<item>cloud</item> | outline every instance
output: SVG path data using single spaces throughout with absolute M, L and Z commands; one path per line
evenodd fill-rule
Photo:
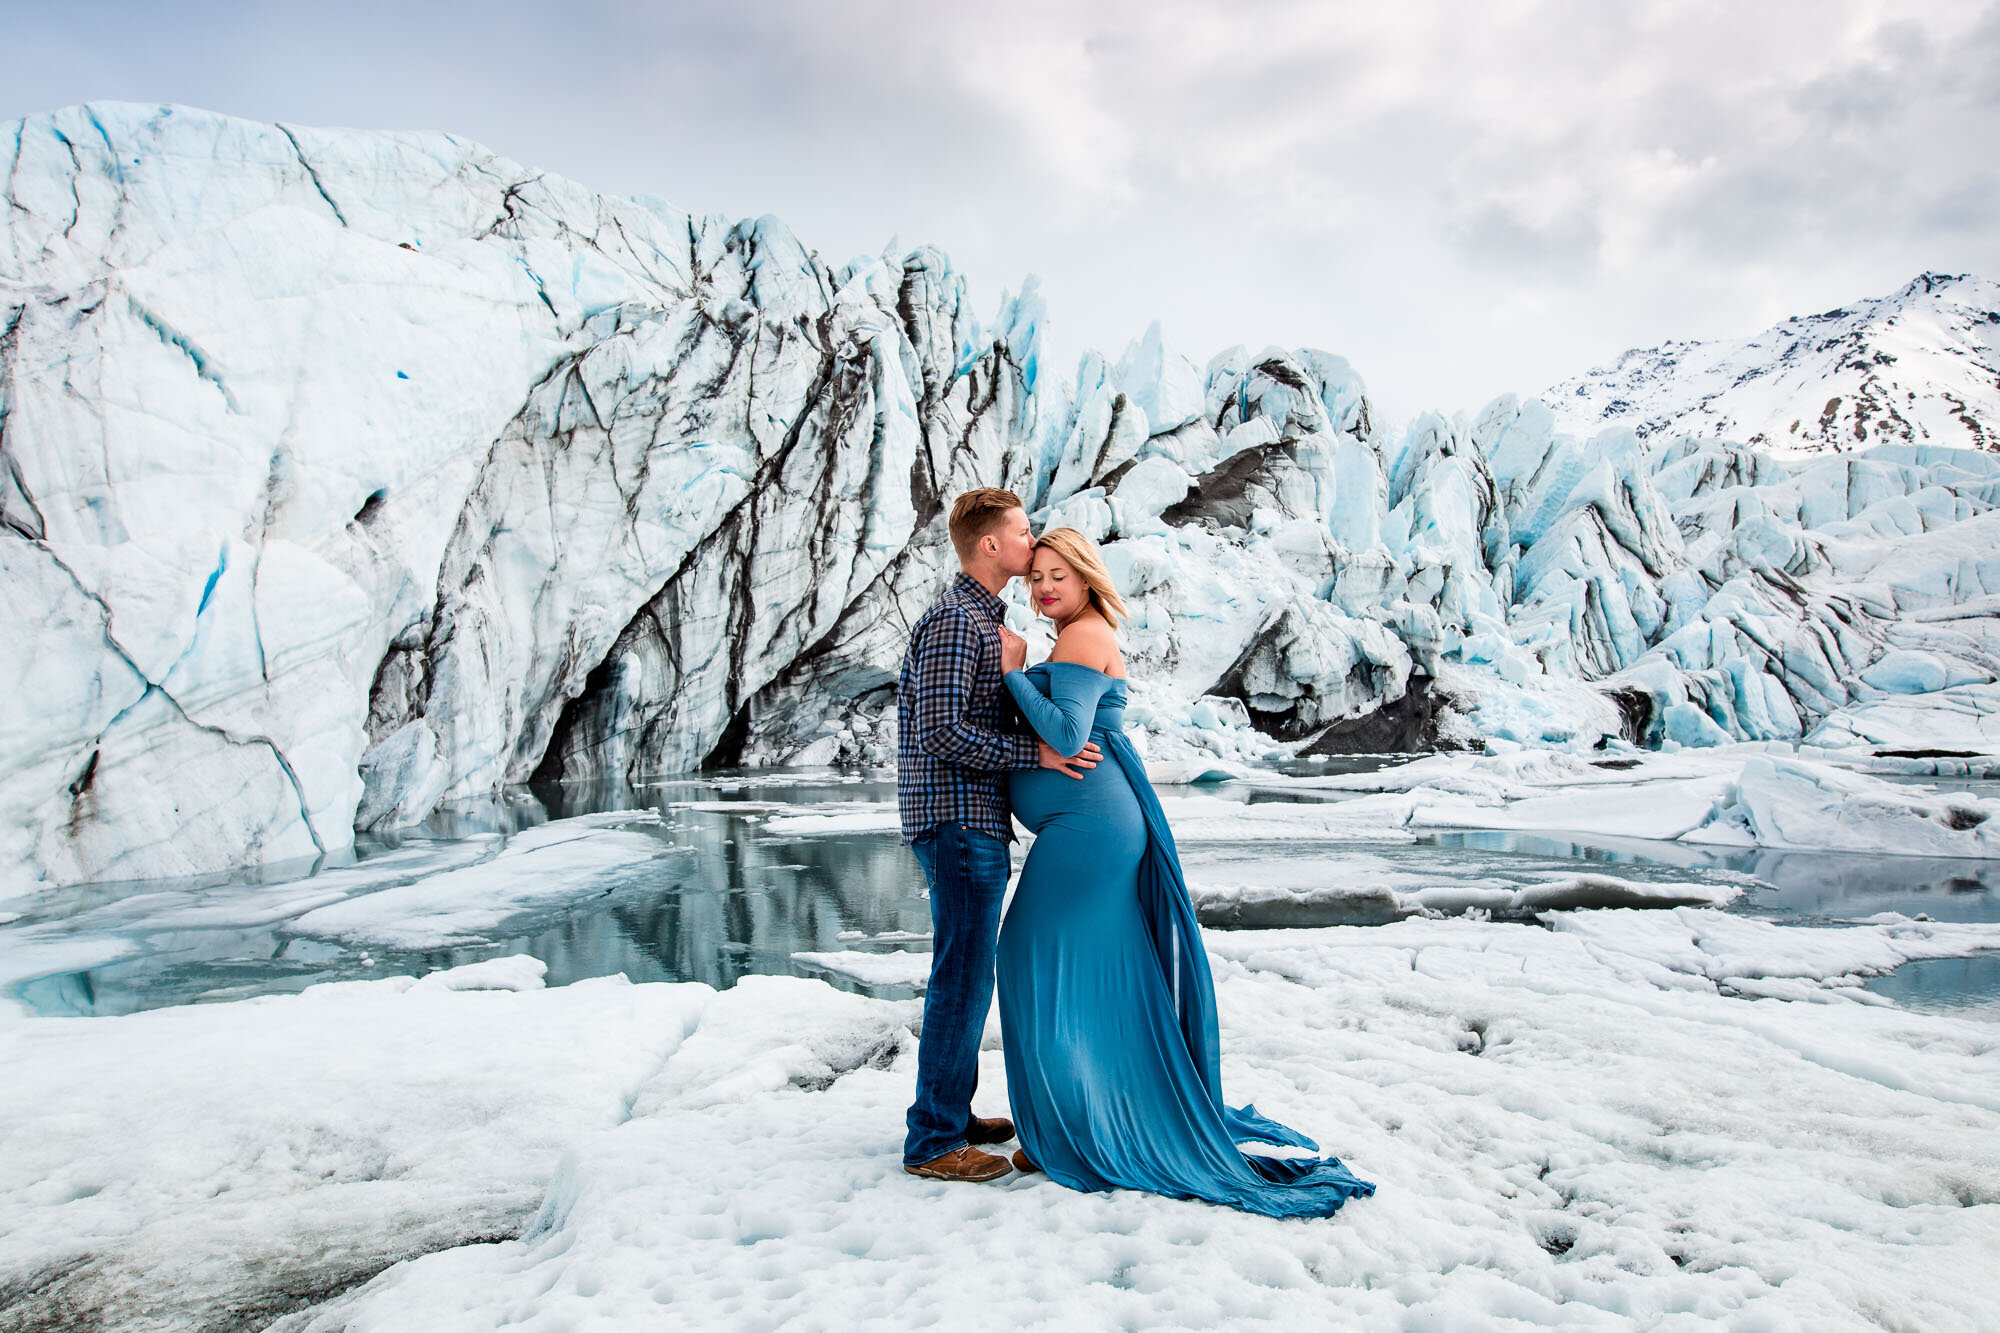
M 0 115 L 104 96 L 183 101 L 264 119 L 401 128 L 446 128 L 601 189 L 658 194 L 697 210 L 778 215 L 836 260 L 899 236 L 948 248 L 985 302 L 1032 270 L 1042 274 L 1063 345 L 1117 351 L 1155 315 L 1197 360 L 1234 341 L 1309 343 L 1347 354 L 1396 409 L 1469 407 L 1500 389 L 1531 391 L 1635 344 L 1751 331 L 1779 317 L 1889 290 L 1926 267 L 2000 271 L 1989 144 L 2000 141 L 2000 8 L 1934 0 L 1777 0 L 1764 4 L 1526 0 L 1505 4 L 1172 0 L 1000 5 L 905 0 L 737 5 L 586 0 L 560 9 L 517 1 L 404 7 L 360 0 L 334 8 L 251 5 L 9 6 L 0 64 Z

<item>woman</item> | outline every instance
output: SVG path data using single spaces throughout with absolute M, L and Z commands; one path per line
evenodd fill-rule
M 1244 1154 L 1234 1145 L 1247 1140 L 1318 1150 L 1312 1141 L 1245 1108 L 1225 1108 L 1220 1095 L 1217 1027 L 1211 977 L 1173 841 L 1139 759 L 1121 731 L 1127 689 L 1113 626 L 1126 612 L 1093 542 L 1065 527 L 1040 538 L 1029 577 L 1031 602 L 1059 631 L 1049 662 L 1004 678 L 1023 714 L 1045 742 L 1069 756 L 1093 739 L 1111 759 L 1077 780 L 1049 770 L 1015 772 L 1009 779 L 1013 813 L 1037 835 L 998 938 L 998 989 L 1010 1097 L 1022 1149 L 1014 1163 L 1076 1189 L 1133 1188 L 1218 1202 L 1273 1216 L 1322 1216 L 1375 1189 L 1332 1159 L 1280 1159 Z

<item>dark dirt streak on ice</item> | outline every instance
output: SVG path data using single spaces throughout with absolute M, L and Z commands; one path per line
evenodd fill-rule
M 291 127 L 279 122 L 276 127 L 290 143 L 299 164 L 320 196 L 344 229 L 350 225 L 338 205 L 327 190 L 315 167 L 311 164 Z
M 134 674 L 147 684 L 138 699 L 111 719 L 87 747 L 92 751 L 89 767 L 94 768 L 105 736 L 116 723 L 149 694 L 156 693 L 166 701 L 180 719 L 196 729 L 210 733 L 237 747 L 259 743 L 269 749 L 275 761 L 288 780 L 299 806 L 300 819 L 319 855 L 324 856 L 326 848 L 318 830 L 313 824 L 302 787 L 288 758 L 271 738 L 258 735 L 240 736 L 220 727 L 200 722 L 189 716 L 171 693 L 151 681 L 113 636 L 111 608 L 81 580 L 74 570 L 41 541 L 34 544 L 68 577 L 81 596 L 97 605 L 104 615 L 104 641 Z M 73 797 L 85 789 L 80 778 L 72 790 Z
M 399 1263 L 442 1250 L 516 1239 L 533 1215 L 533 1209 L 524 1209 L 518 1223 L 507 1230 L 482 1232 L 445 1242 L 375 1254 L 354 1265 L 284 1275 L 265 1285 L 248 1288 L 220 1306 L 182 1312 L 171 1309 L 171 1292 L 146 1291 L 143 1305 L 119 1297 L 132 1283 L 115 1281 L 116 1251 L 77 1257 L 18 1281 L 0 1277 L 0 1321 L 10 1333 L 75 1333 L 79 1329 L 158 1330 L 179 1333 L 237 1333 L 266 1327 L 275 1319 L 315 1307 L 365 1283 Z

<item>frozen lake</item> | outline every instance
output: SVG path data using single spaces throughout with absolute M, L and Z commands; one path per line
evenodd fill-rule
M 426 973 L 518 953 L 544 960 L 550 986 L 620 973 L 636 981 L 698 981 L 725 988 L 747 974 L 813 975 L 860 994 L 895 999 L 918 993 L 904 978 L 860 977 L 795 959 L 795 954 L 926 952 L 930 921 L 917 867 L 894 833 L 894 785 L 883 774 L 815 772 L 706 775 L 629 788 L 519 790 L 484 814 L 441 817 L 417 836 L 363 844 L 356 861 L 319 872 L 81 887 L 45 898 L 0 928 L 0 976 L 36 1015 L 104 1015 L 298 990 L 319 982 Z M 1727 912 L 1797 925 L 1830 925 L 1892 913 L 1947 922 L 2000 923 L 2000 862 L 1961 859 L 1691 846 L 1660 841 L 1551 833 L 1417 830 L 1398 839 L 1231 836 L 1226 815 L 1183 842 L 1183 860 L 1194 890 L 1307 883 L 1361 874 L 1427 892 L 1536 882 L 1568 874 L 1608 874 L 1636 884 L 1705 885 L 1736 896 Z M 490 925 L 448 942 L 401 943 L 317 928 L 314 909 L 486 862 L 510 835 L 556 819 L 623 810 L 657 814 L 626 835 L 657 840 L 659 856 L 595 871 L 576 890 L 499 906 Z M 2000 1020 L 2000 956 L 1916 960 L 1867 984 L 1906 1007 Z M 1173 810 L 1181 797 L 1263 806 L 1326 801 L 1338 793 L 1264 790 L 1226 784 L 1160 789 Z M 1379 905 L 1365 902 L 1278 924 L 1376 924 Z M 1365 771 L 1379 760 L 1339 760 L 1336 770 Z

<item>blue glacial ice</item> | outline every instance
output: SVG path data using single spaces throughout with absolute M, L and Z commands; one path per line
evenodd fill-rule
M 1131 602 L 1132 720 L 1153 763 L 1186 768 L 1342 751 L 1521 745 L 1572 749 L 1786 743 L 1856 766 L 1983 761 L 2000 753 L 2000 460 L 1979 451 L 1898 444 L 1789 457 L 1711 436 L 1566 431 L 1542 401 L 1505 396 L 1475 412 L 1384 422 L 1346 360 L 1314 349 L 1232 347 L 1198 366 L 1153 326 L 1115 358 L 1090 351 L 1068 378 L 1044 361 L 1048 303 L 1031 279 L 986 322 L 943 253 L 895 246 L 832 268 L 773 217 L 739 222 L 592 192 L 449 136 L 281 128 L 177 108 L 105 104 L 30 117 L 0 131 L 19 147 L 0 244 L 0 572 L 7 580 L 0 686 L 38 705 L 0 719 L 0 856 L 13 888 L 210 870 L 339 852 L 360 827 L 395 827 L 530 778 L 628 777 L 707 764 L 883 763 L 894 753 L 892 690 L 905 625 L 946 575 L 943 508 L 958 489 L 1000 483 L 1026 496 L 1038 524 L 1070 523 L 1103 542 Z M 1047 641 L 1017 598 L 1012 623 Z

